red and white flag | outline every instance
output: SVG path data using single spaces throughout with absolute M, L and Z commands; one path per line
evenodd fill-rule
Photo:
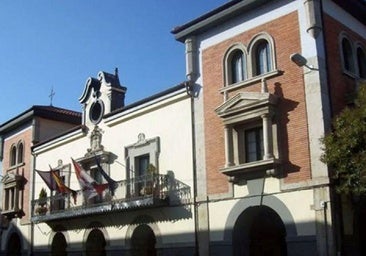
M 108 183 L 104 184 L 99 184 L 81 167 L 79 163 L 78 163 L 72 158 L 71 157 L 74 166 L 75 172 L 81 188 L 86 198 L 89 199 L 102 194 L 105 189 L 108 188 Z

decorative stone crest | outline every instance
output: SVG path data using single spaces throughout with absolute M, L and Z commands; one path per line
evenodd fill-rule
M 149 142 L 146 140 L 146 137 L 144 133 L 139 133 L 138 136 L 138 140 L 135 145 L 136 146 L 143 145 Z
M 104 148 L 102 144 L 101 145 L 102 139 L 102 130 L 97 126 L 96 125 L 91 133 L 90 138 L 90 148 L 86 151 L 88 151 L 87 155 L 91 153 L 97 152 L 99 151 L 103 151 Z

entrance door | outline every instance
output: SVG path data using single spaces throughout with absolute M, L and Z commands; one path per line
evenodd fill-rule
M 135 185 L 136 195 L 141 196 L 145 193 L 144 192 L 143 190 L 145 186 L 147 171 L 150 161 L 149 154 L 145 154 L 147 155 L 142 155 L 138 157 L 136 157 L 135 162 L 136 171 L 135 172 L 135 181 L 136 181 Z
M 89 256 L 106 256 L 105 245 L 106 247 L 106 242 L 103 234 L 100 230 L 96 229 L 93 229 L 88 236 L 86 243 L 86 255 Z
M 51 249 L 51 255 L 54 256 L 66 256 L 67 254 L 66 247 L 67 249 L 67 244 L 66 240 L 64 236 L 61 232 L 57 232 L 53 239 Z
M 7 251 L 7 256 L 20 256 L 21 254 L 22 247 L 21 246 L 21 241 L 19 235 L 15 233 L 13 233 L 10 237 L 9 242 L 8 240 Z
M 134 231 L 131 238 L 131 244 L 132 246 L 131 251 L 131 255 L 134 256 L 156 256 L 156 248 L 155 250 L 156 239 L 155 235 L 153 231 L 148 225 L 144 224 L 143 225 L 139 225 Z
M 255 206 L 247 209 L 238 217 L 233 230 L 233 254 L 236 256 L 248 255 L 253 256 L 287 256 L 286 233 L 285 227 L 281 219 L 275 211 L 266 206 Z

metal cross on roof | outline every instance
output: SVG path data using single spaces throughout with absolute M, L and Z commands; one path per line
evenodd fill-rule
M 50 100 L 50 106 L 52 106 L 53 98 L 55 94 L 54 89 L 53 91 L 53 87 L 52 86 L 51 91 L 49 96 Z

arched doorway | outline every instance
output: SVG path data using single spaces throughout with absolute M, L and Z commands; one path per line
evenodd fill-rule
M 142 224 L 142 225 L 137 226 L 133 232 L 131 239 L 131 255 L 134 256 L 155 256 L 156 254 L 156 250 L 155 246 L 156 242 L 156 238 L 154 233 L 152 229 L 147 225 L 146 224 Z
M 272 209 L 266 206 L 253 206 L 255 207 L 250 207 L 240 214 L 235 223 L 233 231 L 233 254 L 236 256 L 248 255 L 253 256 L 287 256 L 286 235 L 286 229 L 279 215 Z
M 51 248 L 51 255 L 54 256 L 66 256 L 67 254 L 67 244 L 66 240 L 64 236 L 61 232 L 57 232 L 53 238 Z
M 89 256 L 105 256 L 106 254 L 105 250 L 106 242 L 106 241 L 102 232 L 98 229 L 93 229 L 89 234 L 86 243 L 86 255 Z
M 22 247 L 21 244 L 21 240 L 18 234 L 17 233 L 13 233 L 10 237 L 8 241 L 7 248 L 7 256 L 20 256 L 21 254 Z

